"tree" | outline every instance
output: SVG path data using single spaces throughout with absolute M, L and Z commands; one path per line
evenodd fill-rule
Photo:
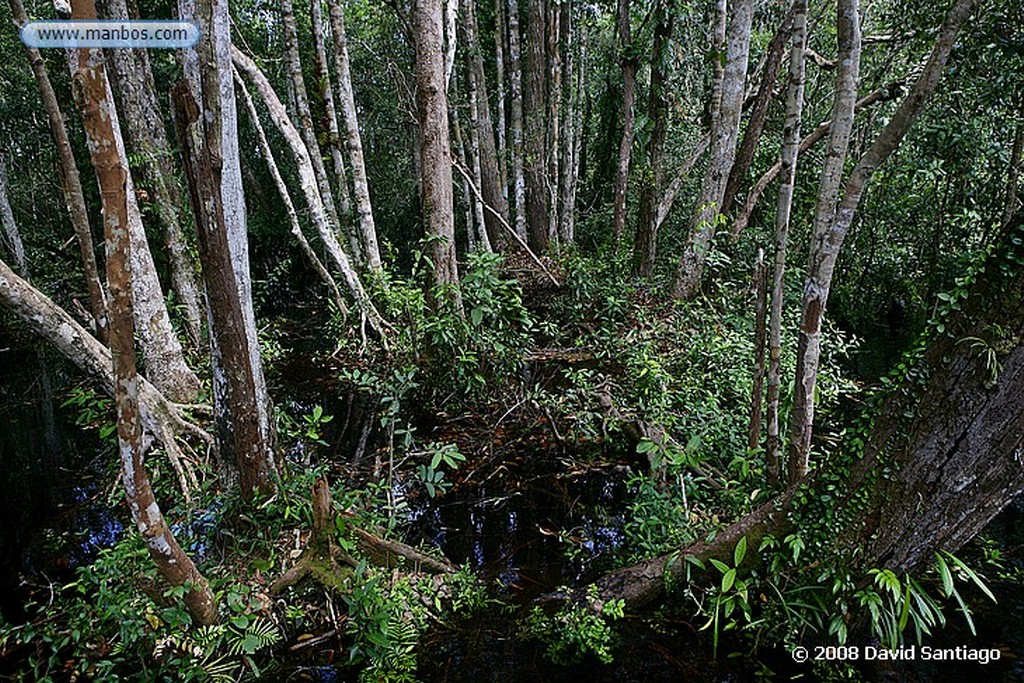
M 706 254 L 712 247 L 728 176 L 735 158 L 748 61 L 753 8 L 752 0 L 735 0 L 729 13 L 731 17 L 719 101 L 713 105 L 717 114 L 713 121 L 708 165 L 702 185 L 688 239 L 677 268 L 673 289 L 674 297 L 693 300 L 699 292 Z
M 835 133 L 830 136 L 829 152 L 823 172 L 812 237 L 812 247 L 805 284 L 800 326 L 794 401 L 791 416 L 791 434 L 789 452 L 791 482 L 806 475 L 813 427 L 814 393 L 820 356 L 820 332 L 837 258 L 867 184 L 877 169 L 896 149 L 938 84 L 961 27 L 974 9 L 975 0 L 958 0 L 950 10 L 941 28 L 924 69 L 883 130 L 853 168 L 844 186 L 841 199 L 836 203 L 853 115 L 860 41 L 855 6 L 844 8 L 840 14 L 840 37 L 848 45 L 849 57 L 841 54 L 837 88 L 837 97 L 833 117 Z
M 83 119 L 90 141 L 90 155 L 97 173 L 103 209 L 107 279 L 111 294 L 109 334 L 114 376 L 118 439 L 123 483 L 132 517 L 159 572 L 172 587 L 185 587 L 184 600 L 193 617 L 200 624 L 212 624 L 217 618 L 215 598 L 208 583 L 176 541 L 155 499 L 143 461 L 144 451 L 139 405 L 139 381 L 136 373 L 133 331 L 133 291 L 129 263 L 133 240 L 130 231 L 127 193 L 129 188 L 128 171 L 116 138 L 116 117 L 100 51 L 96 49 L 79 49 L 76 78 L 83 109 Z M 91 0 L 75 0 L 72 6 L 73 17 L 79 19 L 96 19 L 96 10 Z
M 619 146 L 614 189 L 613 224 L 613 239 L 617 243 L 621 240 L 624 230 L 626 215 L 626 197 L 632 148 L 635 131 L 635 119 L 634 108 L 637 61 L 631 40 L 629 0 L 617 0 L 617 17 L 619 48 L 622 74 L 622 134 Z
M 523 99 L 524 119 L 524 175 L 526 187 L 526 219 L 529 235 L 529 246 L 536 252 L 542 252 L 548 248 L 550 237 L 548 233 L 549 219 L 547 176 L 547 114 L 546 79 L 548 68 L 546 56 L 547 36 L 547 0 L 530 0 L 525 44 L 524 93 Z
M 416 98 L 419 127 L 419 144 L 421 164 L 421 191 L 425 227 L 435 286 L 449 290 L 454 304 L 461 311 L 461 299 L 458 288 L 459 282 L 455 251 L 453 187 L 448 115 L 447 92 L 445 85 L 443 56 L 441 52 L 442 38 L 441 6 L 439 0 L 415 0 L 412 12 L 412 24 L 415 52 Z

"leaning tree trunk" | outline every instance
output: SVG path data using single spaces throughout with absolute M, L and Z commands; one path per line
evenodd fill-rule
M 876 170 L 898 146 L 938 84 L 961 27 L 973 10 L 976 0 L 958 0 L 950 10 L 940 30 L 928 60 L 920 76 L 878 137 L 857 163 L 846 182 L 838 207 L 834 203 L 835 193 L 820 197 L 815 219 L 811 253 L 805 285 L 797 359 L 797 370 L 791 423 L 790 460 L 791 482 L 806 474 L 813 426 L 814 394 L 820 355 L 820 332 L 837 258 L 867 185 Z M 835 180 L 823 174 L 823 196 L 833 181 L 837 184 L 843 168 L 840 162 L 835 168 Z M 843 102 L 844 116 L 853 122 L 853 94 Z M 851 83 L 851 90 L 855 91 L 855 83 Z
M 330 0 L 330 17 L 335 49 L 336 67 L 338 74 L 339 97 L 345 129 L 346 142 L 353 179 L 353 193 L 355 198 L 363 247 L 368 267 L 372 272 L 379 272 L 382 266 L 369 189 L 368 179 L 357 115 L 357 111 L 351 77 L 346 35 L 342 8 L 338 0 Z
M 630 17 L 629 0 L 617 0 L 618 45 L 622 74 L 622 134 L 619 146 L 614 187 L 613 222 L 613 240 L 617 246 L 621 241 L 624 231 L 627 207 L 627 193 L 629 172 L 635 128 L 634 108 L 637 61 L 631 52 Z
M 104 222 L 107 279 L 111 294 L 109 338 L 113 362 L 119 448 L 123 483 L 132 517 L 159 572 L 172 587 L 185 587 L 184 600 L 193 617 L 199 624 L 210 624 L 217 620 L 216 600 L 208 583 L 176 541 L 157 503 L 143 462 L 144 450 L 139 400 L 139 379 L 136 372 L 132 314 L 133 295 L 129 263 L 133 240 L 129 229 L 128 172 L 116 139 L 116 118 L 104 69 L 102 53 L 99 49 L 79 49 L 76 83 L 83 105 L 83 121 L 89 137 L 90 156 L 97 171 Z M 72 6 L 73 18 L 96 20 L 96 10 L 91 0 L 75 0 Z
M 753 0 L 736 0 L 731 9 L 731 18 L 718 114 L 711 135 L 709 159 L 688 240 L 678 266 L 672 292 L 676 298 L 693 299 L 699 292 L 706 255 L 712 246 L 727 180 L 735 158 L 743 102 L 753 14 Z
M 49 79 L 42 56 L 37 49 L 26 46 L 26 52 L 44 104 L 59 155 L 61 185 L 65 203 L 76 237 L 83 266 L 83 271 L 90 298 L 90 309 L 98 337 L 106 342 L 107 314 L 106 294 L 99 276 L 92 235 L 80 177 L 68 135 L 64 117 L 59 105 L 56 94 Z M 9 0 L 16 27 L 22 26 L 29 19 L 20 0 Z
M 14 262 L 20 275 L 25 279 L 29 280 L 29 267 L 23 242 L 13 214 L 13 210 L 9 200 L 7 168 L 1 155 L 0 158 L 0 225 L 3 241 L 14 258 Z
M 147 50 L 119 48 L 108 50 L 114 86 L 124 118 L 127 138 L 135 157 L 140 159 L 139 167 L 144 185 L 150 189 L 157 218 L 161 226 L 170 268 L 171 284 L 179 302 L 186 334 L 193 347 L 198 348 L 200 341 L 203 315 L 195 264 L 186 242 L 179 213 L 179 194 L 175 186 L 176 180 L 169 170 L 172 151 L 166 135 L 163 119 L 159 107 Z M 126 0 L 107 0 L 107 18 L 125 20 L 130 18 Z
M 200 381 L 186 363 L 181 345 L 173 329 L 143 225 L 131 173 L 126 172 L 127 229 L 132 241 L 130 268 L 136 332 L 139 338 L 146 377 L 163 393 L 173 400 L 189 402 L 199 394 Z M 113 143 L 121 157 L 121 162 L 125 169 L 129 168 L 117 112 L 112 95 L 109 91 L 105 96 L 111 106 L 104 112 L 112 117 Z M 84 111 L 89 104 L 76 84 L 81 80 L 81 64 L 69 50 L 69 65 L 72 75 L 72 90 L 79 107 Z M 100 145 L 99 141 L 90 138 L 92 131 L 86 127 L 86 138 L 90 146 Z M 104 76 L 103 83 L 110 90 L 109 81 Z
M 435 286 L 449 291 L 453 303 L 461 312 L 461 300 L 455 250 L 453 185 L 447 95 L 445 84 L 444 59 L 441 51 L 442 41 L 441 0 L 415 0 L 412 12 L 412 25 L 415 47 L 416 98 L 419 127 L 419 145 L 421 161 L 421 188 L 425 227 Z
M 269 112 L 271 119 L 289 147 L 296 162 L 300 186 L 313 222 L 331 260 L 345 281 L 361 314 L 365 316 L 375 333 L 383 337 L 387 326 L 368 296 L 352 263 L 336 237 L 328 218 L 323 199 L 319 193 L 313 168 L 308 151 L 279 98 L 266 77 L 252 59 L 232 46 L 232 58 L 236 67 L 252 82 Z
M 931 562 L 938 551 L 955 552 L 1024 491 L 1024 301 L 1024 223 L 1019 221 L 1006 234 L 969 296 L 963 313 L 947 324 L 945 333 L 927 350 L 918 366 L 884 403 L 865 444 L 863 458 L 845 475 L 846 491 L 828 493 L 841 502 L 836 514 L 850 522 L 831 548 L 820 552 L 850 559 L 847 567 L 890 569 L 898 573 L 919 569 Z M 816 496 L 814 477 L 794 484 L 776 498 L 727 527 L 713 538 L 612 572 L 597 581 L 599 601 L 624 598 L 626 610 L 637 609 L 662 598 L 666 585 L 684 582 L 692 565 L 683 558 L 731 560 L 735 546 L 742 537 L 752 549 L 768 532 L 779 538 L 794 531 L 789 515 L 795 498 Z M 982 346 L 960 342 L 971 337 L 983 340 Z
M 784 279 L 790 219 L 795 182 L 803 103 L 805 67 L 807 0 L 794 0 L 787 102 L 780 164 L 784 174 L 780 185 L 776 216 L 775 247 L 768 340 L 768 360 L 766 402 L 766 419 L 767 441 L 765 453 L 767 481 L 772 486 L 778 485 L 782 446 L 780 437 L 779 404 L 781 389 L 781 332 L 784 291 Z

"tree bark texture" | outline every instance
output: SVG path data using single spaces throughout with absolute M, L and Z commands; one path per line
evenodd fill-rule
M 27 280 L 29 279 L 29 267 L 23 242 L 15 220 L 12 207 L 9 200 L 9 184 L 7 168 L 1 155 L 0 158 L 0 226 L 4 243 L 6 247 L 13 257 L 16 266 L 21 277 Z
M 726 183 L 735 158 L 743 103 L 753 14 L 753 0 L 737 0 L 731 5 L 730 21 L 718 114 L 712 129 L 708 166 L 704 178 L 688 240 L 678 266 L 672 293 L 677 298 L 692 300 L 699 292 L 706 255 L 712 247 Z
M 751 413 L 749 427 L 748 450 L 753 451 L 759 447 L 762 428 L 764 400 L 765 358 L 766 334 L 768 269 L 764 259 L 763 250 L 759 249 L 753 275 L 754 315 L 754 369 L 752 381 L 751 404 Z
M 634 243 L 634 271 L 642 277 L 648 279 L 653 275 L 657 246 L 657 205 L 664 181 L 664 155 L 668 124 L 668 100 L 667 93 L 668 47 L 672 34 L 675 16 L 669 3 L 659 3 L 656 10 L 657 16 L 654 34 L 647 112 L 652 128 L 647 147 L 647 154 L 650 172 L 641 192 L 640 208 Z
M 136 49 L 111 49 L 106 52 L 110 57 L 113 84 L 124 119 L 127 138 L 135 157 L 142 160 L 138 165 L 144 186 L 151 191 L 156 216 L 166 245 L 172 287 L 176 294 L 182 311 L 182 322 L 187 336 L 194 348 L 198 348 L 201 337 L 203 312 L 194 262 L 182 228 L 179 211 L 180 198 L 175 178 L 168 162 L 172 155 L 159 106 L 147 51 Z M 126 0 L 107 0 L 107 14 L 110 19 L 126 19 L 138 17 L 130 17 Z
M 472 0 L 463 0 L 463 27 L 465 36 L 469 91 L 471 95 L 470 107 L 475 131 L 473 138 L 479 151 L 480 177 L 479 187 L 487 205 L 494 210 L 484 215 L 490 245 L 500 250 L 507 249 L 507 238 L 499 222 L 498 216 L 507 222 L 509 217 L 508 207 L 503 190 L 494 135 L 494 127 L 491 116 L 477 22 Z
M 37 49 L 24 46 L 46 110 L 51 130 L 58 150 L 61 187 L 65 203 L 77 241 L 90 302 L 90 309 L 98 338 L 106 343 L 107 315 L 106 293 L 99 275 L 94 246 L 81 180 L 68 135 L 65 120 L 46 70 L 43 58 Z M 16 26 L 21 27 L 29 19 L 20 0 L 8 0 Z
M 547 32 L 547 0 L 530 0 L 525 45 L 524 94 L 523 99 L 524 121 L 524 171 L 526 187 L 526 214 L 530 248 L 537 253 L 546 251 L 549 245 L 549 217 L 547 165 L 547 96 L 548 66 L 546 56 Z
M 791 423 L 790 466 L 791 480 L 806 474 L 813 424 L 814 392 L 820 356 L 820 330 L 831 286 L 836 261 L 864 191 L 875 171 L 898 146 L 938 84 L 961 27 L 973 11 L 976 0 L 958 0 L 950 10 L 945 19 L 924 69 L 883 130 L 853 168 L 843 188 L 842 197 L 833 209 L 837 192 L 830 191 L 834 181 L 838 186 L 842 163 L 835 169 L 836 179 L 823 175 L 822 186 L 830 192 L 819 199 L 819 206 L 816 210 L 808 272 L 805 281 L 798 350 L 794 402 Z M 844 102 L 844 107 L 850 110 L 848 117 L 852 125 L 853 106 Z M 840 73 L 845 70 L 841 59 Z
M 524 240 L 528 238 L 526 211 L 526 191 L 524 161 L 524 134 L 522 77 L 521 41 L 518 0 L 508 0 L 509 79 L 510 83 L 511 155 L 513 171 L 512 183 L 515 214 L 515 228 L 518 235 Z
M 774 264 L 772 277 L 771 306 L 768 335 L 768 361 L 766 399 L 766 475 L 769 485 L 778 486 L 782 446 L 781 439 L 779 408 L 781 389 L 781 355 L 782 347 L 781 332 L 784 296 L 784 280 L 791 211 L 795 182 L 802 115 L 805 72 L 805 54 L 807 38 L 806 24 L 807 0 L 794 0 L 792 8 L 793 24 L 791 39 L 789 73 L 780 167 L 783 171 L 776 211 Z
M 330 0 L 330 19 L 334 40 L 336 67 L 338 78 L 339 98 L 345 130 L 345 139 L 353 180 L 353 190 L 359 221 L 360 234 L 368 268 L 373 272 L 379 272 L 382 266 L 363 150 L 351 73 L 343 11 L 339 0 Z
M 442 10 L 440 0 L 414 0 L 412 19 L 415 47 L 416 102 L 419 125 L 419 144 L 422 167 L 421 174 L 421 187 L 425 229 L 429 244 L 428 248 L 434 271 L 434 285 L 448 289 L 457 308 L 461 310 L 461 302 L 455 249 L 453 187 L 447 99 L 444 76 L 444 62 L 442 52 Z
M 636 57 L 632 53 L 633 48 L 631 40 L 629 0 L 617 0 L 617 17 L 619 49 L 622 73 L 622 132 L 618 152 L 614 189 L 613 224 L 613 239 L 616 245 L 621 241 L 624 232 L 627 208 L 627 194 L 630 163 L 635 130 L 635 115 L 634 111 L 637 62 Z
M 89 134 L 90 155 L 97 173 L 103 210 L 106 248 L 106 273 L 111 295 L 109 332 L 115 389 L 114 394 L 122 478 L 132 517 L 160 574 L 173 587 L 189 585 L 183 601 L 199 624 L 212 624 L 217 618 L 215 599 L 208 583 L 176 541 L 155 499 L 143 461 L 144 452 L 139 401 L 139 379 L 136 372 L 132 313 L 133 299 L 130 253 L 134 245 L 130 230 L 128 201 L 129 175 L 117 142 L 116 117 L 104 69 L 102 52 L 96 49 L 79 49 L 76 87 L 82 96 L 84 125 Z M 91 0 L 74 0 L 72 16 L 77 19 L 96 19 L 96 10 Z

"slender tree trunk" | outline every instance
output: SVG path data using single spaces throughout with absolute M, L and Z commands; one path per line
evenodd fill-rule
M 503 197 L 508 206 L 508 147 L 507 143 L 508 133 L 506 110 L 505 43 L 507 32 L 505 24 L 503 0 L 494 0 L 494 11 L 495 31 L 494 35 L 495 49 L 496 93 L 497 98 L 496 115 L 497 155 L 499 179 Z
M 753 0 L 736 0 L 731 9 L 731 18 L 718 114 L 712 132 L 709 163 L 704 179 L 689 237 L 677 269 L 673 290 L 674 297 L 692 300 L 699 292 L 706 254 L 712 247 L 726 183 L 735 158 L 748 61 L 753 9 Z
M 314 63 L 317 79 L 314 85 L 322 105 L 321 130 L 326 137 L 326 146 L 329 152 L 336 190 L 343 217 L 347 217 L 351 209 L 351 198 L 348 181 L 348 175 L 345 168 L 343 144 L 339 130 L 335 98 L 327 55 L 325 27 L 323 21 L 321 0 L 310 0 L 310 11 L 311 25 L 314 48 Z M 365 240 L 361 240 L 360 245 L 365 251 Z M 371 257 L 367 253 L 367 266 Z
M 340 215 L 328 180 L 314 126 L 306 89 L 302 68 L 294 9 L 292 0 L 280 0 L 281 17 L 285 46 L 285 54 L 290 84 L 294 92 L 296 116 L 300 133 L 307 149 L 317 186 L 329 221 L 334 232 L 339 235 L 343 234 L 347 236 L 350 249 L 357 263 L 365 260 L 358 237 L 349 223 L 349 215 L 350 207 L 341 207 Z
M 762 428 L 764 400 L 765 361 L 768 267 L 764 260 L 763 250 L 759 248 L 753 276 L 754 312 L 755 325 L 754 334 L 754 367 L 751 403 L 751 414 L 749 428 L 748 449 L 753 452 L 759 447 Z
M 1008 225 L 1019 210 L 1018 190 L 1022 153 L 1024 149 L 1024 125 L 1018 120 L 1011 153 L 1011 157 L 1008 174 L 1006 196 L 1001 223 L 1004 227 Z
M 743 206 L 733 222 L 732 234 L 734 238 L 748 226 L 757 204 L 770 183 L 776 179 L 783 169 L 782 162 L 778 161 L 763 174 L 750 190 Z M 901 78 L 869 93 L 857 101 L 854 108 L 856 114 L 866 107 L 876 103 L 892 99 L 905 82 L 906 78 Z M 814 130 L 800 141 L 797 151 L 797 155 L 801 154 L 806 151 L 826 137 L 831 127 L 831 120 L 827 120 L 818 125 Z
M 370 323 L 375 332 L 384 337 L 387 326 L 370 300 L 355 269 L 331 228 L 322 197 L 319 194 L 315 176 L 308 151 L 279 98 L 262 72 L 250 58 L 236 48 L 232 46 L 232 58 L 235 65 L 253 84 L 269 112 L 271 119 L 291 150 L 296 162 L 301 188 L 314 225 L 334 265 L 345 280 L 358 308 Z
M 622 73 L 622 135 L 619 146 L 614 188 L 613 227 L 613 239 L 616 246 L 620 243 L 623 235 L 626 220 L 628 179 L 635 128 L 634 104 L 635 94 L 636 60 L 632 53 L 632 47 L 630 25 L 630 0 L 618 0 L 617 5 L 618 44 Z
M 369 189 L 368 179 L 357 115 L 357 111 L 352 83 L 343 11 L 339 0 L 329 0 L 331 24 L 334 38 L 336 66 L 338 75 L 339 97 L 345 128 L 346 141 L 353 178 L 353 189 L 359 221 L 360 231 L 368 265 L 371 271 L 380 272 L 382 265 Z
M 163 393 L 174 401 L 189 402 L 197 396 L 200 388 L 199 380 L 185 362 L 182 347 L 173 330 L 143 225 L 131 174 L 126 172 L 127 227 L 132 241 L 130 256 L 133 303 L 132 309 L 135 316 L 135 331 L 139 336 L 146 377 Z M 106 96 L 111 104 L 105 111 L 112 117 L 113 141 L 125 169 L 129 168 L 117 113 L 112 94 L 108 92 Z M 76 84 L 80 81 L 81 64 L 74 52 L 69 50 L 68 55 L 72 79 L 72 90 L 79 107 L 83 111 L 88 104 Z M 86 127 L 86 136 L 89 146 L 100 144 L 95 140 L 89 139 L 90 129 Z M 109 91 L 109 81 L 104 77 L 102 81 Z
M 509 52 L 511 137 L 511 154 L 513 170 L 513 194 L 515 210 L 515 228 L 518 235 L 524 240 L 528 238 L 526 212 L 526 191 L 524 161 L 524 133 L 523 110 L 521 45 L 519 19 L 518 0 L 508 0 L 508 30 Z
M 532 250 L 539 253 L 547 250 L 549 244 L 548 223 L 547 151 L 544 146 L 547 141 L 547 114 L 546 85 L 548 78 L 548 67 L 546 58 L 547 0 L 530 0 L 530 11 L 527 24 L 524 95 L 523 100 L 525 137 L 524 146 L 524 170 L 526 186 L 526 208 L 529 243 Z
M 787 100 L 780 165 L 784 172 L 780 185 L 776 216 L 775 249 L 768 337 L 769 364 L 767 374 L 766 421 L 767 425 L 766 472 L 768 483 L 773 486 L 778 485 L 782 445 L 780 436 L 779 403 L 781 388 L 781 332 L 784 295 L 784 280 L 790 220 L 796 173 L 803 105 L 805 66 L 807 0 L 794 0 Z
M 455 249 L 452 167 L 450 153 L 447 93 L 445 86 L 444 59 L 441 53 L 442 37 L 442 16 L 440 0 L 414 0 L 412 18 L 415 47 L 416 100 L 419 125 L 419 145 L 422 164 L 421 185 L 425 230 L 429 242 L 428 249 L 433 266 L 435 287 L 448 289 L 454 303 L 461 312 L 461 301 Z
M 485 219 L 489 244 L 501 250 L 506 249 L 508 240 L 498 219 L 508 221 L 509 214 L 502 184 L 494 138 L 494 128 L 490 114 L 484 67 L 479 42 L 479 33 L 472 0 L 463 0 L 463 24 L 466 40 L 466 54 L 471 114 L 473 129 L 470 136 L 471 144 L 478 149 L 477 159 L 480 166 L 479 187 L 486 203 L 494 211 L 485 213 Z
M 24 246 L 13 212 L 9 199 L 8 189 L 9 185 L 7 169 L 2 157 L 0 155 L 0 226 L 3 230 L 4 243 L 13 257 L 18 272 L 25 281 L 30 279 L 28 263 Z
M 560 182 L 559 238 L 562 245 L 571 245 L 574 241 L 574 221 L 576 188 L 579 166 L 579 148 L 583 124 L 581 106 L 585 81 L 583 77 L 586 56 L 585 47 L 585 29 L 574 22 L 573 9 L 570 3 L 564 3 L 561 8 L 563 33 L 565 37 L 563 70 L 566 95 L 563 132 L 563 143 L 561 147 Z
M 460 0 L 441 0 L 444 17 L 443 34 L 444 56 L 444 80 L 445 92 L 449 90 L 456 59 L 457 45 L 457 19 Z
M 559 185 L 559 154 L 561 130 L 561 100 L 563 95 L 561 57 L 561 36 L 559 3 L 549 0 L 547 4 L 547 23 L 546 52 L 548 67 L 546 102 L 548 111 L 544 150 L 546 155 L 547 172 L 545 182 L 547 188 L 548 218 L 547 232 L 549 241 L 555 240 L 557 245 L 560 202 L 558 197 Z M 564 3 L 567 8 L 569 3 Z
M 194 348 L 198 348 L 201 336 L 203 314 L 196 272 L 196 267 L 186 241 L 179 217 L 179 198 L 173 174 L 168 172 L 171 153 L 157 99 L 154 82 L 147 51 L 134 49 L 110 49 L 113 83 L 124 115 L 125 129 L 134 157 L 140 159 L 139 167 L 143 184 L 151 190 L 155 211 L 166 245 L 172 285 L 180 304 L 185 332 Z M 130 15 L 126 0 L 107 0 L 107 14 L 110 19 L 138 18 Z
M 123 481 L 132 517 L 159 572 L 172 587 L 186 587 L 184 601 L 198 624 L 209 624 L 216 621 L 217 613 L 215 598 L 208 583 L 176 541 L 155 499 L 143 461 L 144 454 L 139 399 L 139 379 L 136 373 L 133 331 L 133 297 L 130 262 L 130 252 L 134 245 L 128 228 L 129 216 L 128 197 L 129 175 L 116 139 L 116 116 L 104 70 L 102 51 L 95 49 L 79 49 L 75 82 L 83 104 L 83 119 L 90 143 L 90 155 L 97 172 L 104 218 L 107 278 L 111 293 L 109 334 L 113 365 L 119 448 Z M 91 0 L 75 0 L 72 6 L 74 19 L 96 19 L 96 10 Z
M 647 154 L 650 166 L 650 175 L 642 188 L 639 217 L 634 244 L 634 271 L 645 279 L 651 279 L 656 259 L 657 239 L 657 205 L 664 181 L 664 154 L 668 123 L 667 72 L 668 64 L 668 46 L 673 29 L 675 15 L 669 3 L 658 3 L 654 36 L 647 116 L 653 124 L 647 147 Z
M 107 311 L 106 294 L 99 274 L 89 220 L 79 173 L 69 139 L 63 114 L 45 68 L 45 63 L 39 51 L 26 46 L 26 52 L 36 81 L 39 88 L 59 154 L 61 186 L 66 206 L 77 241 L 90 300 L 90 309 L 98 338 L 105 343 L 107 339 Z M 20 28 L 28 19 L 21 0 L 9 0 L 15 24 Z
M 811 264 L 815 261 L 821 245 L 832 225 L 853 123 L 861 46 L 858 0 L 842 0 L 837 6 L 837 38 L 839 46 L 835 93 L 828 145 L 821 176 L 813 226 Z M 820 270 L 810 265 L 803 295 L 804 299 L 799 335 L 793 405 L 790 412 L 789 481 L 794 482 L 807 474 L 814 415 L 814 393 L 820 347 L 820 330 L 824 301 L 817 276 Z
M 472 176 L 472 182 L 478 189 L 484 186 L 481 155 L 481 131 L 478 113 L 479 95 L 473 84 L 473 80 L 470 76 L 469 95 L 470 129 L 467 158 Z M 474 195 L 470 204 L 473 209 L 473 221 L 467 225 L 471 248 L 476 248 L 479 244 L 487 251 L 492 251 L 491 242 L 488 236 L 487 221 L 489 216 L 492 222 L 497 222 L 492 213 L 485 214 L 484 207 L 485 199 L 479 199 Z M 453 124 L 456 134 L 456 146 L 467 145 L 461 134 L 461 127 L 456 107 L 452 107 Z
M 697 145 L 683 164 L 675 173 L 673 179 L 662 193 L 656 208 L 654 228 L 654 239 L 668 216 L 685 181 L 694 167 L 707 150 L 710 144 L 710 134 L 706 134 L 698 141 Z
M 261 151 L 287 214 L 291 231 L 298 241 L 300 248 L 310 265 L 326 286 L 333 302 L 342 314 L 347 314 L 348 310 L 335 281 L 314 251 L 301 229 L 297 212 L 286 184 L 281 174 L 252 99 L 240 75 L 236 72 L 235 77 L 254 128 L 255 128 Z
M 469 177 L 462 176 L 462 189 L 465 201 L 465 221 L 468 251 L 473 252 L 477 247 L 479 226 L 484 222 L 482 199 L 473 194 L 470 188 L 471 181 Z M 469 167 L 467 145 L 458 114 L 457 107 L 451 107 L 451 122 L 454 138 L 454 145 L 460 166 L 464 168 Z
M 742 186 L 745 182 L 763 131 L 766 117 L 787 41 L 792 31 L 794 13 L 790 11 L 786 16 L 768 46 L 759 84 L 746 128 L 728 179 L 722 202 L 721 214 L 728 215 Z
M 958 0 L 949 11 L 924 69 L 883 130 L 853 168 L 837 205 L 835 199 L 838 194 L 842 163 L 835 164 L 835 177 L 823 173 L 821 194 L 815 216 L 811 254 L 805 283 L 797 361 L 796 388 L 791 420 L 790 465 L 791 482 L 800 478 L 807 473 L 811 436 L 813 429 L 814 393 L 820 356 L 820 331 L 832 281 L 835 263 L 864 191 L 875 171 L 895 150 L 937 86 L 961 27 L 973 10 L 976 0 Z M 845 95 L 841 107 L 837 97 L 836 111 L 852 123 L 852 95 Z M 845 70 L 845 61 L 840 58 L 840 74 Z M 826 171 L 831 171 L 830 164 L 831 158 L 826 158 Z M 851 83 L 849 90 L 854 91 L 856 83 Z

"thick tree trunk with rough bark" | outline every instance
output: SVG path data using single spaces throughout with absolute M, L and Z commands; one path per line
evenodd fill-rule
M 614 187 L 613 224 L 613 239 L 616 245 L 621 241 L 624 232 L 627 208 L 627 194 L 630 163 L 635 130 L 635 115 L 634 110 L 637 61 L 632 53 L 629 0 L 617 0 L 618 47 L 620 55 L 622 75 L 622 95 L 621 99 L 622 115 L 622 134 L 619 146 Z
M 183 599 L 198 624 L 210 624 L 217 620 L 216 602 L 209 585 L 176 541 L 155 499 L 143 461 L 144 451 L 139 400 L 139 379 L 136 373 L 132 307 L 133 301 L 130 261 L 133 239 L 129 230 L 128 171 L 116 138 L 116 115 L 105 74 L 101 50 L 79 49 L 76 82 L 83 104 L 83 118 L 90 142 L 90 155 L 97 172 L 103 211 L 106 248 L 106 273 L 111 295 L 109 336 L 113 364 L 114 389 L 122 478 L 131 515 L 159 572 L 172 587 L 188 586 Z M 91 0 L 76 0 L 71 7 L 75 19 L 96 19 L 96 10 Z
M 172 155 L 158 104 L 154 81 L 147 51 L 136 49 L 111 49 L 106 52 L 110 57 L 113 84 L 124 119 L 128 142 L 141 173 L 142 185 L 150 190 L 156 216 L 166 246 L 172 286 L 182 310 L 182 322 L 190 342 L 197 349 L 201 338 L 203 312 L 194 262 L 186 241 L 180 218 L 180 197 L 168 162 Z M 126 0 L 107 0 L 107 19 L 139 18 L 130 15 Z
M 330 0 L 330 17 L 338 78 L 339 99 L 345 130 L 345 139 L 353 180 L 353 190 L 359 222 L 360 235 L 368 268 L 373 272 L 379 272 L 382 266 L 364 156 L 350 67 L 343 11 L 339 0 Z
M 811 253 L 805 285 L 797 357 L 797 370 L 791 422 L 790 457 L 790 474 L 792 482 L 806 474 L 813 426 L 814 393 L 820 356 L 820 332 L 830 290 L 836 261 L 864 191 L 873 174 L 898 146 L 938 84 L 961 27 L 973 11 L 976 0 L 958 0 L 948 12 L 923 71 L 880 134 L 856 164 L 846 182 L 837 206 L 835 200 L 838 190 L 832 191 L 833 182 L 838 186 L 842 171 L 841 159 L 834 167 L 835 177 L 823 173 L 822 190 L 815 216 Z M 852 124 L 855 83 L 850 83 L 853 96 L 844 96 L 843 115 Z M 830 166 L 831 155 L 826 161 L 826 170 L 833 170 Z M 845 71 L 844 62 L 840 59 L 840 72 Z
M 65 203 L 75 234 L 83 266 L 83 271 L 90 299 L 90 309 L 98 338 L 106 342 L 107 313 L 106 293 L 99 275 L 89 220 L 79 173 L 69 139 L 64 117 L 59 105 L 56 94 L 49 79 L 42 56 L 37 49 L 26 46 L 26 52 L 46 110 L 51 130 L 57 146 L 60 165 L 60 180 Z M 16 27 L 22 26 L 29 19 L 20 0 L 9 0 Z
M 547 250 L 549 243 L 549 212 L 547 179 L 547 97 L 548 66 L 546 57 L 547 33 L 547 0 L 530 0 L 525 44 L 524 95 L 523 99 L 524 119 L 524 171 L 526 187 L 526 219 L 531 250 L 539 253 Z
M 444 58 L 441 52 L 442 40 L 442 10 L 440 0 L 414 0 L 412 19 L 415 48 L 416 95 L 421 165 L 421 188 L 425 230 L 429 244 L 427 248 L 433 265 L 435 286 L 449 289 L 454 302 L 461 311 L 461 301 L 455 249 L 453 187 L 447 94 L 445 85 Z
M 672 293 L 676 298 L 693 299 L 699 292 L 706 255 L 712 246 L 727 180 L 735 158 L 743 103 L 753 14 L 753 0 L 735 0 L 730 9 L 730 21 L 720 99 L 711 135 L 709 162 L 704 178 L 688 240 L 678 266 Z
M 635 273 L 648 280 L 652 275 L 656 258 L 657 238 L 657 205 L 664 181 L 664 155 L 668 124 L 667 72 L 669 55 L 667 54 L 673 28 L 675 15 L 671 7 L 664 3 L 659 3 L 654 34 L 647 115 L 652 124 L 647 150 L 650 173 L 642 189 L 639 216 L 635 235 L 633 260 Z
M 780 165 L 784 174 L 780 186 L 776 214 L 775 247 L 768 339 L 768 361 L 766 401 L 766 475 L 769 485 L 778 486 L 782 444 L 780 436 L 779 406 L 781 390 L 781 331 L 784 295 L 784 280 L 790 219 L 795 182 L 802 115 L 807 35 L 806 26 L 807 0 L 794 0 L 792 9 L 793 21 L 786 109 Z

